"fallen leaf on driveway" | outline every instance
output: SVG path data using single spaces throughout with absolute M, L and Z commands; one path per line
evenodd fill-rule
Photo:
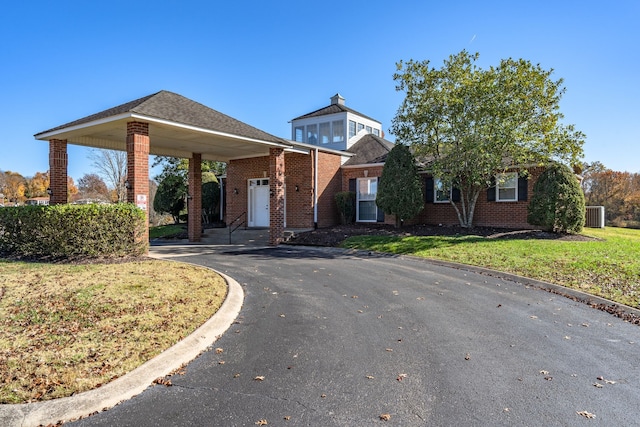
M 539 373 L 543 375 L 548 375 L 549 373 L 549 371 L 543 370 L 539 371 Z
M 257 425 L 260 426 L 268 425 L 268 423 L 266 419 L 262 419 L 254 423 Z
M 391 415 L 387 413 L 383 414 L 382 414 L 378 417 L 381 419 L 379 420 L 388 421 L 391 419 Z
M 402 373 L 398 375 L 397 380 L 397 381 L 401 381 L 409 375 L 405 373 Z
M 470 360 L 471 357 L 469 353 L 468 352 L 465 356 L 465 360 Z
M 532 319 L 538 319 L 538 317 L 534 315 L 528 316 Z
M 216 348 L 215 351 L 216 354 L 220 354 L 224 352 L 225 351 L 221 348 Z
M 602 388 L 603 386 L 602 384 L 598 383 L 594 383 L 593 386 L 597 388 Z
M 279 317 L 284 318 L 285 316 L 285 314 L 280 314 Z
M 368 375 L 364 376 L 368 379 L 374 379 L 374 376 Z
M 259 381 L 263 381 L 265 378 L 265 376 L 256 376 L 254 379 L 254 380 Z
M 589 419 L 596 418 L 596 415 L 592 413 L 590 413 L 586 411 L 577 411 L 576 413 L 579 415 Z
M 385 350 L 388 352 L 393 352 L 393 349 L 391 348 L 386 348 Z

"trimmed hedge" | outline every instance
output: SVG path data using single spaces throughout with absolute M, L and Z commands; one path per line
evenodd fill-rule
M 27 206 L 0 208 L 0 254 L 4 255 L 31 258 L 46 258 L 111 257 L 136 256 L 146 253 L 149 244 L 143 237 L 146 225 L 144 212 L 132 204 L 100 205 L 96 204 L 84 205 L 74 205 L 64 204 L 52 206 Z

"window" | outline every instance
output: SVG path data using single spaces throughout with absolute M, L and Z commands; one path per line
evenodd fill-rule
M 496 177 L 496 201 L 517 201 L 518 199 L 517 191 L 518 187 L 518 176 L 516 172 L 509 173 L 498 174 Z
M 328 144 L 330 141 L 330 135 L 331 131 L 330 126 L 330 122 L 323 122 L 325 123 L 320 123 L 319 127 L 320 143 L 323 144 Z
M 450 201 L 451 199 L 452 188 L 439 178 L 433 178 L 434 190 L 434 200 L 433 198 L 434 203 L 445 203 Z
M 357 130 L 359 133 L 363 128 L 364 130 L 364 124 L 360 123 L 358 123 Z
M 380 130 L 378 129 L 373 129 L 373 131 L 374 135 L 379 137 L 380 135 Z
M 307 142 L 310 144 L 317 144 L 318 140 L 318 132 L 317 127 L 318 127 L 317 123 L 312 125 L 307 125 L 306 129 L 307 129 Z
M 296 126 L 294 130 L 294 140 L 297 142 L 304 142 L 304 126 Z
M 356 135 L 356 122 L 351 120 L 349 120 L 349 138 L 350 138 Z
M 333 121 L 332 124 L 332 142 L 335 143 L 340 143 L 344 142 L 344 138 L 345 134 L 344 129 L 344 121 L 340 120 L 341 121 Z
M 377 191 L 377 178 L 357 178 L 357 194 L 356 213 L 357 221 L 362 222 L 377 222 L 377 207 L 375 202 Z
M 372 127 L 370 126 L 366 126 L 366 132 L 369 134 L 373 133 L 372 132 Z

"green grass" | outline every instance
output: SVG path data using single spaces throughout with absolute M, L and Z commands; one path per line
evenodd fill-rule
M 184 232 L 184 224 L 169 224 L 171 225 L 158 226 L 149 228 L 149 239 L 162 238 L 171 238 L 175 236 Z
M 575 241 L 532 239 L 492 239 L 476 236 L 420 236 L 398 237 L 376 236 L 355 236 L 343 241 L 344 248 L 364 249 L 396 254 L 404 254 L 474 265 L 503 271 L 570 287 L 623 304 L 640 308 L 640 230 L 616 228 L 585 229 L 583 234 L 597 239 L 586 241 Z

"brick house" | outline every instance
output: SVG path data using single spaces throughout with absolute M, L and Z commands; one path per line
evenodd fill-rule
M 127 200 L 147 211 L 149 199 L 149 155 L 173 156 L 189 159 L 189 218 L 199 218 L 201 210 L 201 160 L 223 161 L 228 165 L 224 188 L 226 222 L 245 216 L 248 227 L 270 227 L 270 244 L 282 242 L 285 227 L 294 228 L 328 227 L 337 224 L 339 216 L 334 197 L 339 190 L 356 192 L 356 221 L 361 222 L 381 222 L 393 224 L 394 218 L 383 213 L 374 205 L 378 179 L 381 175 L 385 159 L 394 144 L 385 140 L 381 123 L 346 106 L 344 98 L 337 93 L 327 106 L 291 120 L 292 139 L 277 137 L 175 93 L 161 91 L 36 134 L 34 138 L 49 142 L 51 204 L 67 203 L 67 144 L 127 151 Z M 537 176 L 535 171 L 527 182 L 512 174 L 499 186 L 489 190 L 486 201 L 478 201 L 475 223 L 479 225 L 526 227 L 527 197 Z M 455 197 L 455 191 L 446 191 L 438 180 L 425 174 L 424 178 L 427 203 L 424 210 L 414 221 L 432 224 L 457 224 L 457 219 L 447 197 Z M 189 221 L 189 241 L 199 242 L 203 225 L 198 221 Z

